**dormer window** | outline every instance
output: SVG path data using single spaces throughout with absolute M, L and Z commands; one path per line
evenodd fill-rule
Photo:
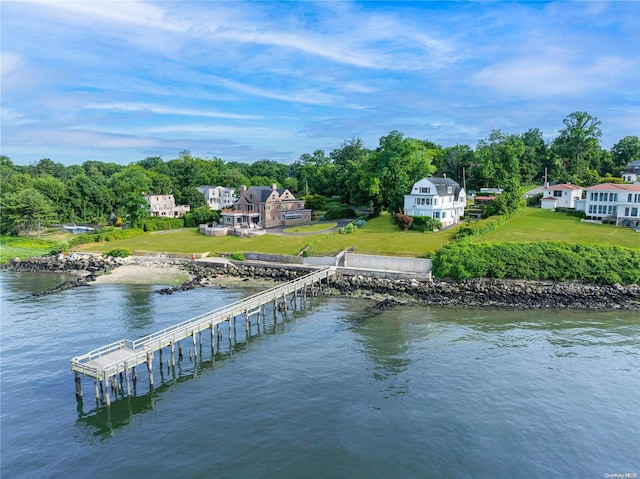
M 419 189 L 419 193 L 425 194 L 429 194 L 430 192 L 430 187 L 420 187 Z

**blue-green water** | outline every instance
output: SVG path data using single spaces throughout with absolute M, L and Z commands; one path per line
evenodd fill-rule
M 155 294 L 153 286 L 96 285 L 37 298 L 29 295 L 60 282 L 60 276 L 2 272 L 0 340 L 1 382 L 1 478 L 176 477 L 258 478 L 468 478 L 547 477 L 599 478 L 609 474 L 640 474 L 640 319 L 637 312 L 507 311 L 403 307 L 377 314 L 367 313 L 368 301 L 342 298 L 317 298 L 302 311 L 277 316 L 277 325 L 271 316 L 246 339 L 243 321 L 238 322 L 236 341 L 229 342 L 226 331 L 212 361 L 209 333 L 203 334 L 203 346 L 195 363 L 187 357 L 191 342 L 185 341 L 185 359 L 172 371 L 154 364 L 155 388 L 150 392 L 145 374 L 140 374 L 134 395 L 115 400 L 110 408 L 96 407 L 92 380 L 83 379 L 84 402 L 77 406 L 69 358 L 120 338 L 133 339 L 251 294 L 256 290 L 204 288 L 167 296 Z

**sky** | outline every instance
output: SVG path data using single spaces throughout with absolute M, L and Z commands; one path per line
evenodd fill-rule
M 92 160 L 126 165 L 156 155 L 169 162 L 186 149 L 194 156 L 250 163 L 262 159 L 288 163 L 321 148 L 327 153 L 357 136 L 367 148 L 377 148 L 380 138 L 395 130 L 445 147 L 465 144 L 474 148 L 494 130 L 516 135 L 537 127 L 550 143 L 564 126 L 562 120 L 575 111 L 584 111 L 601 121 L 601 146 L 607 150 L 627 135 L 640 135 L 640 1 L 571 1 L 567 2 L 469 1 L 430 2 L 264 1 L 15 1 L 0 1 L 1 43 L 1 153 L 20 165 L 32 164 L 45 157 L 68 166 Z

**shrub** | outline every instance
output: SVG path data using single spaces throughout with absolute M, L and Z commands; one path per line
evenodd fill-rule
M 356 217 L 356 212 L 349 205 L 338 203 L 328 204 L 324 217 L 325 220 L 329 220 L 345 218 Z
M 54 247 L 52 248 L 51 253 L 52 254 L 68 253 L 70 246 L 68 241 L 61 241 L 56 243 Z
M 126 258 L 126 257 L 130 256 L 131 252 L 129 249 L 125 248 L 115 248 L 105 253 L 105 256 L 118 257 Z
M 246 259 L 245 255 L 243 253 L 237 252 L 235 253 L 233 253 L 230 258 L 233 260 L 238 261 L 245 261 Z
M 159 231 L 177 229 L 185 227 L 185 222 L 183 218 L 149 218 L 144 221 L 144 231 Z
M 412 217 L 414 221 L 411 227 L 412 230 L 424 232 L 429 232 L 437 230 L 442 229 L 442 222 L 438 219 L 430 217 Z
M 413 223 L 414 219 L 412 217 L 405 215 L 401 213 L 395 213 L 394 218 L 399 227 L 403 229 L 404 231 L 408 231 Z
M 529 280 L 552 280 L 557 281 L 578 280 L 602 284 L 640 284 L 640 250 L 602 245 L 585 245 L 557 242 L 519 243 L 494 242 L 477 244 L 465 243 L 449 243 L 438 251 L 433 259 L 433 274 L 437 277 L 445 277 L 461 280 L 477 277 L 522 279 Z

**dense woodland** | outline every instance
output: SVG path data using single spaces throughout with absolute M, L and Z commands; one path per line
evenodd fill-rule
M 376 147 L 370 149 L 358 138 L 350 138 L 328 153 L 322 150 L 302 154 L 292 165 L 263 159 L 251 163 L 227 162 L 219 158 L 198 158 L 185 149 L 176 159 L 166 160 L 160 157 L 149 157 L 127 165 L 90 161 L 77 165 L 65 166 L 48 158 L 40 159 L 27 166 L 15 165 L 7 155 L 0 157 L 0 199 L 2 207 L 2 234 L 26 234 L 37 225 L 60 223 L 78 223 L 105 224 L 113 217 L 128 218 L 133 226 L 140 225 L 147 215 L 145 194 L 174 194 L 177 204 L 189 204 L 193 211 L 206 211 L 203 195 L 195 188 L 202 185 L 218 185 L 232 187 L 278 184 L 307 199 L 310 206 L 321 197 L 333 197 L 348 205 L 368 207 L 376 213 L 386 210 L 392 212 L 399 211 L 414 182 L 428 175 L 447 176 L 466 186 L 467 190 L 478 190 L 482 187 L 501 187 L 518 202 L 522 188 L 542 183 L 546 169 L 549 180 L 588 186 L 604 181 L 620 182 L 620 172 L 629 162 L 640 158 L 640 138 L 636 136 L 623 137 L 609 150 L 602 150 L 600 121 L 585 112 L 574 112 L 563 119 L 564 127 L 551 142 L 544 142 L 542 131 L 534 128 L 520 134 L 505 134 L 497 129 L 473 148 L 465 144 L 444 148 L 430 141 L 406 137 L 401 132 L 393 131 L 382 137 Z

